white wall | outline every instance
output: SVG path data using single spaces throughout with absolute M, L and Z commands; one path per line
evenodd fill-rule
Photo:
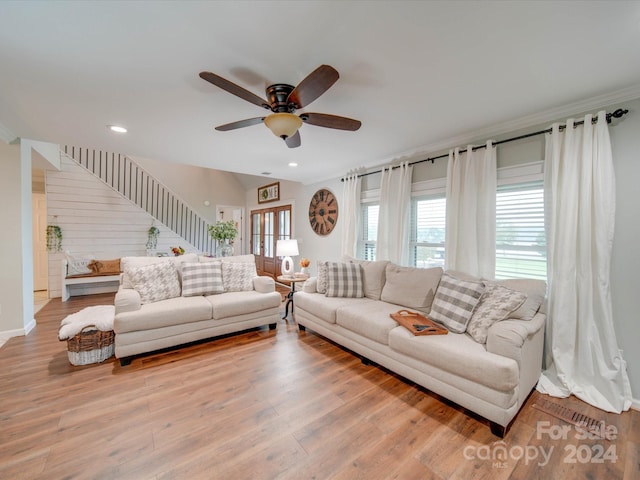
M 21 190 L 21 168 L 20 145 L 8 145 L 0 141 L 0 164 L 2 171 L 0 178 L 0 201 L 4 205 L 0 210 L 0 275 L 0 332 L 10 336 L 22 334 L 24 325 L 23 319 L 24 313 L 22 301 L 23 293 L 23 280 L 21 251 L 22 247 Z
M 130 156 L 132 160 L 176 194 L 199 215 L 208 222 L 212 224 L 216 221 L 216 206 L 220 205 L 245 206 L 245 194 L 244 189 L 233 173 L 187 165 L 181 165 L 144 158 Z M 208 206 L 203 205 L 205 201 L 210 202 Z
M 628 372 L 636 405 L 640 408 L 638 401 L 640 397 L 640 351 L 637 342 L 640 337 L 640 289 L 638 285 L 638 275 L 640 271 L 640 254 L 637 249 L 640 238 L 640 213 L 638 206 L 640 175 L 640 99 L 623 104 L 631 112 L 617 125 L 610 129 L 617 187 L 615 233 L 612 258 L 611 285 L 614 320 L 618 344 L 628 365 Z M 606 111 L 614 111 L 612 106 Z

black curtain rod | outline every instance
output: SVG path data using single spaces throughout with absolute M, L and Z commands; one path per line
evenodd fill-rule
M 538 131 L 491 143 L 494 146 L 527 138 L 552 132 L 552 128 Z M 607 113 L 606 118 L 607 124 L 611 122 L 613 118 L 620 118 L 628 113 L 628 109 L 618 109 L 611 113 Z M 411 162 L 409 164 L 410 166 L 421 163 L 428 162 L 434 163 L 435 160 L 449 157 L 449 153 L 437 156 Z M 382 170 L 379 170 L 356 175 L 358 178 L 383 172 Z M 475 151 L 479 149 L 486 148 L 486 144 L 472 147 L 472 151 Z M 585 121 L 579 121 L 574 123 L 574 126 L 582 125 Z M 567 125 L 560 125 L 560 130 L 564 130 Z M 592 123 L 597 123 L 597 117 L 593 117 Z M 465 153 L 467 149 L 459 150 L 460 153 Z M 393 166 L 392 169 L 401 168 L 398 166 Z M 344 177 L 340 180 L 344 183 Z

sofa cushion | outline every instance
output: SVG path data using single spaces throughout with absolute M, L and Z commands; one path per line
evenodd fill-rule
M 238 291 L 236 292 L 226 292 L 221 295 L 212 295 L 204 297 L 209 301 L 212 306 L 212 317 L 217 320 L 234 316 L 257 312 L 271 308 L 278 308 L 283 300 L 279 292 L 261 293 L 253 291 Z
M 303 291 L 307 293 L 317 293 L 317 277 L 311 277 L 308 279 L 303 283 L 302 290 Z
M 303 291 L 297 291 L 294 295 L 294 301 L 295 309 L 301 309 L 328 323 L 336 324 L 336 313 L 339 308 L 355 304 L 361 306 L 374 301 L 366 298 L 356 299 L 336 297 L 330 297 L 317 293 L 307 293 Z
M 317 283 L 316 288 L 317 292 L 322 294 L 326 294 L 328 283 L 328 263 L 330 262 L 324 261 L 317 261 L 317 268 L 318 271 L 317 276 Z
M 212 313 L 212 305 L 203 297 L 186 297 L 178 296 L 178 297 L 144 305 L 139 310 L 117 313 L 114 322 L 114 330 L 117 334 L 135 331 L 141 331 L 211 319 Z
M 134 289 L 140 294 L 141 303 L 146 304 L 155 302 L 180 296 L 181 290 L 178 274 L 175 264 L 170 262 L 163 262 L 129 269 L 128 268 L 127 273 Z
M 249 291 L 253 291 L 253 278 L 257 276 L 255 263 L 222 262 L 222 278 L 225 292 Z
M 425 313 L 429 313 L 439 281 L 442 275 L 442 269 L 438 267 L 426 269 L 413 267 L 403 267 L 392 263 L 388 263 L 385 270 L 386 281 L 381 293 L 381 300 Z
M 546 294 L 546 282 L 542 280 L 528 279 L 506 279 L 495 282 L 506 287 L 526 294 L 528 299 L 514 312 L 508 317 L 523 320 L 531 320 L 538 311 L 544 301 Z
M 121 268 L 124 273 L 122 277 L 122 284 L 123 288 L 133 288 L 126 271 L 131 268 L 135 268 L 148 265 L 169 262 L 177 266 L 184 262 L 190 263 L 198 261 L 198 256 L 192 253 L 188 253 L 180 256 L 166 257 L 140 256 L 121 257 Z M 180 275 L 179 270 L 178 273 Z
M 220 262 L 210 262 L 206 263 L 195 262 L 191 263 L 181 263 L 182 279 L 182 296 L 186 297 L 225 292 L 222 278 L 222 267 Z
M 510 391 L 518 385 L 519 379 L 519 370 L 517 362 L 512 359 L 487 352 L 482 344 L 475 342 L 470 336 L 463 334 L 450 333 L 446 335 L 415 336 L 402 326 L 389 331 L 389 346 L 396 351 L 424 362 L 427 364 L 486 386 L 499 391 Z
M 485 287 L 485 291 L 473 312 L 471 318 L 467 327 L 467 331 L 476 342 L 482 343 L 486 343 L 487 335 L 489 328 L 495 323 L 503 320 L 524 303 L 527 298 L 526 294 L 516 291 L 495 283 L 486 283 Z
M 388 345 L 388 340 L 389 332 L 398 326 L 397 322 L 390 318 L 390 314 L 398 311 L 398 306 L 384 302 L 378 301 L 373 301 L 362 304 L 353 302 L 349 305 L 341 307 L 337 310 L 337 324 L 353 332 L 363 336 L 383 345 Z
M 328 284 L 325 296 L 332 297 L 363 298 L 364 294 L 363 292 L 362 271 L 360 265 L 355 263 L 343 263 L 329 262 L 328 271 Z
M 458 333 L 463 333 L 466 329 L 474 309 L 478 303 L 485 289 L 484 283 L 480 281 L 462 280 L 455 277 L 448 273 L 443 273 L 442 277 L 436 291 L 435 296 L 431 310 L 429 314 L 429 318 L 442 323 L 451 331 Z
M 346 260 L 350 262 L 359 264 L 362 269 L 362 275 L 364 294 L 365 297 L 375 300 L 380 300 L 382 291 L 386 280 L 386 267 L 390 261 L 369 261 L 361 260 L 350 257 L 346 257 Z

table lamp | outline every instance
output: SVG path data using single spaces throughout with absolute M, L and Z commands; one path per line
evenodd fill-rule
M 276 247 L 276 256 L 284 257 L 282 261 L 281 271 L 283 275 L 289 275 L 289 276 L 294 274 L 294 266 L 293 261 L 291 257 L 299 255 L 298 244 L 296 239 L 288 239 L 286 240 L 278 240 Z

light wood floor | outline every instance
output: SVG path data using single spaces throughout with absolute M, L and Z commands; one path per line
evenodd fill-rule
M 113 359 L 98 365 L 72 367 L 67 360 L 66 343 L 56 340 L 60 319 L 88 305 L 112 303 L 113 294 L 71 298 L 70 302 L 51 301 L 37 315 L 37 327 L 26 337 L 11 338 L 0 350 L 0 479 L 8 479 L 260 479 L 468 479 L 493 478 L 516 479 L 640 479 L 640 413 L 605 414 L 572 398 L 557 401 L 604 421 L 618 431 L 615 439 L 581 439 L 572 427 L 562 440 L 559 428 L 567 424 L 531 407 L 538 394 L 531 396 L 504 441 L 492 436 L 486 422 L 434 395 L 375 366 L 365 366 L 359 358 L 309 331 L 300 334 L 293 323 L 282 320 L 274 332 L 266 328 L 173 351 L 136 359 L 124 369 Z M 542 450 L 549 458 L 545 465 Z M 506 450 L 507 456 L 494 458 Z

